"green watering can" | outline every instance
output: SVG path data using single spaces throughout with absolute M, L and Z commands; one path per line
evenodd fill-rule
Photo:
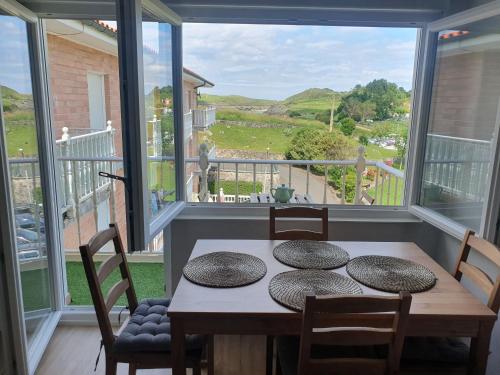
M 284 184 L 283 183 L 280 187 L 271 189 L 271 194 L 275 201 L 281 203 L 288 203 L 291 198 L 293 197 L 294 189 L 289 188 Z

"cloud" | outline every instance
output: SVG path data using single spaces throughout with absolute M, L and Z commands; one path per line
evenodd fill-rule
M 413 71 L 414 52 L 417 33 L 414 29 L 314 26 L 268 25 L 198 24 L 188 24 L 183 25 L 183 35 L 184 65 L 214 82 L 216 86 L 205 91 L 217 94 L 234 94 L 265 98 L 281 99 L 300 91 L 312 87 L 328 87 L 341 91 L 349 90 L 358 83 L 364 84 L 376 78 L 386 78 L 410 90 Z

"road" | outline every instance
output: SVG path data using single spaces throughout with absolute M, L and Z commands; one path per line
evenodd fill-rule
M 315 175 L 311 173 L 309 175 L 309 194 L 314 203 L 322 204 L 324 195 L 324 177 Z M 292 167 L 291 176 L 291 188 L 295 189 L 295 192 L 305 194 L 307 185 L 307 171 L 304 169 Z M 289 165 L 279 165 L 280 177 L 280 184 L 284 184 L 289 185 Z M 336 196 L 336 192 L 331 186 L 327 186 L 327 204 L 341 204 L 341 200 Z

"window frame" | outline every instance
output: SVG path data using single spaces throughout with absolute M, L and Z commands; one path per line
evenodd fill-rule
M 437 49 L 438 33 L 445 29 L 452 29 L 470 23 L 479 21 L 500 15 L 500 1 L 496 1 L 460 12 L 429 23 L 427 29 L 425 38 L 424 61 L 422 68 L 422 96 L 419 101 L 417 127 L 416 126 L 417 137 L 414 144 L 415 148 L 413 152 L 414 163 L 413 170 L 413 180 L 410 198 L 409 212 L 442 230 L 446 233 L 459 239 L 463 238 L 467 228 L 463 225 L 428 208 L 421 206 L 419 202 L 423 177 L 423 169 L 425 154 L 426 138 L 428 127 Z M 488 193 L 485 201 L 478 234 L 488 240 L 493 242 L 497 240 L 499 225 L 500 191 L 496 188 L 500 188 L 500 151 L 499 147 L 500 135 L 496 128 L 492 141 L 492 157 L 489 169 L 488 180 Z
M 183 153 L 183 127 L 182 106 L 182 19 L 162 3 L 157 0 L 144 0 L 122 1 L 117 0 L 118 42 L 121 90 L 122 138 L 124 153 L 124 168 L 127 181 L 126 197 L 128 236 L 128 251 L 141 251 L 145 249 L 148 243 L 170 223 L 182 210 L 185 204 L 183 200 L 184 194 L 184 186 L 178 182 L 183 180 L 183 169 L 178 167 L 184 164 Z M 174 125 L 175 169 L 176 173 L 176 200 L 152 219 L 149 213 L 149 192 L 147 188 L 147 159 L 146 138 L 143 66 L 142 21 L 143 10 L 149 11 L 163 21 L 172 25 L 172 63 L 173 85 Z
M 22 373 L 34 373 L 43 354 L 62 315 L 65 288 L 63 279 L 64 275 L 63 259 L 61 251 L 61 221 L 58 217 L 58 208 L 56 183 L 58 171 L 55 165 L 54 150 L 55 144 L 51 127 L 50 104 L 48 93 L 49 81 L 46 63 L 46 36 L 42 19 L 27 8 L 13 0 L 6 0 L 0 4 L 0 8 L 9 15 L 23 20 L 26 24 L 28 48 L 38 150 L 38 160 L 43 197 L 43 208 L 46 227 L 46 246 L 48 255 L 49 282 L 51 303 L 51 311 L 34 337 L 29 348 L 26 333 L 25 316 L 23 304 L 22 287 L 16 251 L 17 247 L 15 238 L 14 209 L 11 201 L 10 170 L 6 149 L 0 154 L 3 170 L 8 171 L 0 176 L 0 195 L 9 198 L 0 213 L 2 220 L 6 224 L 1 226 L 2 249 L 13 249 L 2 253 L 7 277 L 6 284 L 8 288 L 7 293 L 10 303 L 10 328 L 14 334 L 12 351 L 15 358 L 16 370 Z M 0 141 L 2 149 L 5 139 L 1 133 Z

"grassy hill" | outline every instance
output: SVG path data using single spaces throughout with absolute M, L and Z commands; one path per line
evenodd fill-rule
M 256 99 L 238 95 L 230 95 L 226 96 L 218 95 L 202 94 L 199 103 L 203 105 L 233 106 L 270 106 L 276 103 L 276 101 L 264 99 Z

